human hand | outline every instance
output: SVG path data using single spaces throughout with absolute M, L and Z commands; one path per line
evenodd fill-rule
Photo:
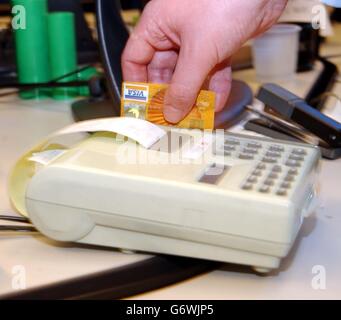
M 170 83 L 165 99 L 164 114 L 166 120 L 172 123 L 176 123 L 183 119 L 190 111 L 195 102 L 200 90 L 205 88 L 216 92 L 216 112 L 220 111 L 226 104 L 230 92 L 232 80 L 230 58 L 248 40 L 267 30 L 271 25 L 275 23 L 286 6 L 287 0 L 153 0 L 146 7 L 139 23 L 130 38 L 124 51 L 122 58 L 123 77 L 125 81 L 164 83 Z

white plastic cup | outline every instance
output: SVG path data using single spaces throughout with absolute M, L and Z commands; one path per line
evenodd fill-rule
M 301 29 L 301 27 L 297 25 L 287 24 L 279 24 L 275 25 L 265 33 L 253 41 L 253 54 L 254 66 L 256 70 L 256 75 L 259 82 L 271 82 L 284 81 L 292 79 L 296 72 L 298 64 L 299 46 L 299 36 Z

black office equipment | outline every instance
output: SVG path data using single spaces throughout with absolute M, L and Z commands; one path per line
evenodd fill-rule
M 305 97 L 305 101 L 311 106 L 319 110 L 322 108 L 325 102 L 324 99 L 320 99 L 321 95 L 330 90 L 333 86 L 338 75 L 338 69 L 336 65 L 324 58 L 320 57 L 317 59 L 322 65 L 322 70 L 320 74 L 310 89 L 308 93 Z
M 312 107 L 304 100 L 285 89 L 275 84 L 266 84 L 258 91 L 257 99 L 261 101 L 269 108 L 271 112 L 270 116 L 265 116 L 261 119 L 252 120 L 246 125 L 246 129 L 251 130 L 276 138 L 291 140 L 302 140 L 305 138 L 299 138 L 295 131 L 290 129 L 289 125 L 295 125 L 297 131 L 301 131 L 303 136 L 305 132 L 318 138 L 323 156 L 330 159 L 335 159 L 341 157 L 341 124 L 335 120 L 327 116 L 320 111 Z M 274 115 L 278 116 L 279 121 L 274 120 Z M 285 121 L 289 122 L 287 126 L 284 125 Z

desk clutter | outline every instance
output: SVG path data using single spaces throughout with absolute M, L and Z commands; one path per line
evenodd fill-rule
M 56 100 L 68 100 L 80 96 L 89 96 L 88 81 L 94 76 L 98 75 L 98 71 L 93 67 L 78 71 L 75 23 L 75 18 L 73 12 L 49 12 L 47 0 L 12 0 L 12 7 L 13 19 L 12 23 L 15 41 L 15 48 L 17 71 L 20 91 L 19 96 L 23 99 L 42 99 L 51 97 Z

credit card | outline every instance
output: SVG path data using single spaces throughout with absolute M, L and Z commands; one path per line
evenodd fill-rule
M 121 111 L 121 116 L 128 117 L 132 117 L 148 121 L 158 125 L 169 126 L 175 126 L 180 128 L 193 129 L 214 129 L 215 104 L 215 93 L 211 91 L 201 90 L 195 104 L 188 115 L 180 122 L 175 125 L 167 122 L 163 115 L 164 99 L 168 84 L 158 84 L 129 82 L 124 82 L 122 86 Z

